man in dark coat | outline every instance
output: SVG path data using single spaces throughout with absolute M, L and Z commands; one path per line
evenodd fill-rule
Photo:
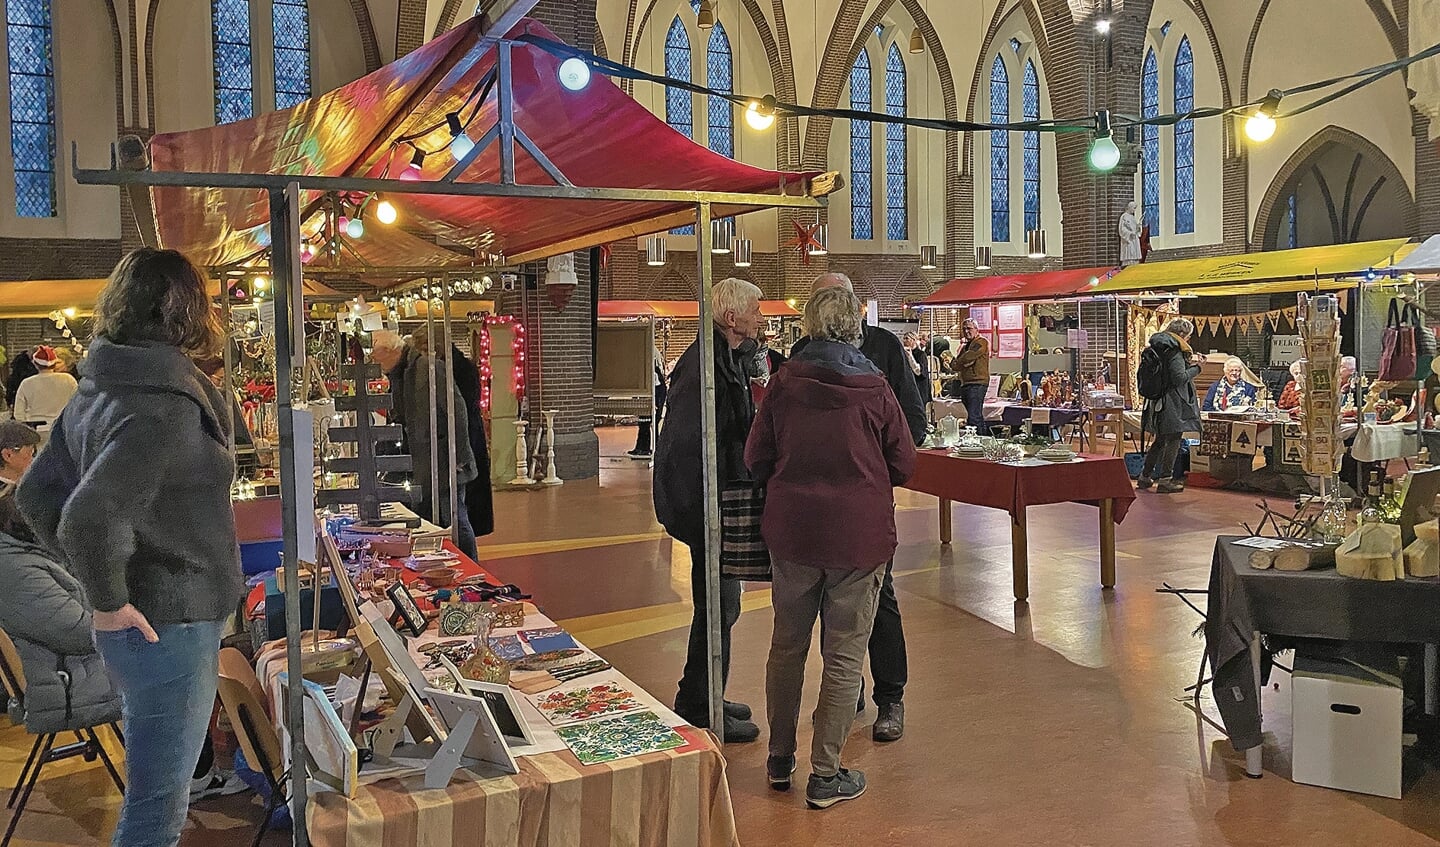
M 464 401 L 467 419 L 468 438 L 475 460 L 477 476 L 465 488 L 465 503 L 474 534 L 479 538 L 494 532 L 493 500 L 490 476 L 491 471 L 486 433 L 480 404 L 481 384 L 480 372 L 474 363 L 452 344 L 451 361 L 455 374 L 456 386 Z
M 1199 432 L 1201 425 L 1200 414 L 1194 380 L 1200 372 L 1200 358 L 1189 346 L 1188 341 L 1194 331 L 1194 324 L 1186 318 L 1176 318 L 1167 325 L 1166 329 L 1151 336 L 1148 343 L 1164 364 L 1167 376 L 1167 392 L 1159 400 L 1147 400 L 1142 417 L 1146 431 L 1155 435 L 1155 441 L 1146 453 L 1142 471 L 1136 486 L 1143 490 L 1155 483 L 1158 493 L 1176 493 L 1184 490 L 1184 481 L 1171 478 L 1184 432 Z
M 887 564 L 875 621 L 869 644 L 870 665 L 874 683 L 872 697 L 879 712 L 871 733 L 875 740 L 885 742 L 897 740 L 904 734 L 903 691 L 908 678 L 908 663 L 902 620 L 894 587 L 892 558 Z M 883 328 L 870 326 L 862 322 L 862 339 L 860 350 L 883 374 L 895 395 L 916 446 L 923 442 L 927 433 L 926 414 L 910 363 L 910 356 L 896 336 Z M 846 274 L 828 273 L 818 277 L 813 286 L 814 291 L 837 285 L 853 291 L 853 286 Z M 792 348 L 792 357 L 798 356 L 809 340 L 803 337 Z
M 698 338 L 681 356 L 671 373 L 666 422 L 656 441 L 653 495 L 657 518 L 671 536 L 688 546 L 692 558 L 691 585 L 694 608 L 686 662 L 675 701 L 675 713 L 696 726 L 708 727 L 709 658 L 706 600 L 705 500 L 702 487 L 703 470 L 700 344 Z M 719 485 L 751 479 L 744 461 L 744 450 L 755 412 L 745 363 L 752 360 L 762 319 L 759 304 L 761 289 L 743 280 L 726 279 L 713 287 L 715 354 L 716 449 Z M 720 585 L 722 691 L 728 677 L 731 630 L 740 613 L 740 582 L 722 575 Z M 748 705 L 726 702 L 723 735 L 727 742 L 753 741 L 759 734 Z

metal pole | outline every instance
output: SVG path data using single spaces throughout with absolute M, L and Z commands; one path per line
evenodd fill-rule
M 295 776 L 290 782 L 290 805 L 293 824 L 293 844 L 298 847 L 308 846 L 305 815 L 307 792 L 302 685 L 301 631 L 297 520 L 297 473 L 313 471 L 296 467 L 294 460 L 295 435 L 292 414 L 293 365 L 291 295 L 299 267 L 298 185 L 291 184 L 287 189 L 270 191 L 270 207 L 276 355 L 275 377 L 279 432 L 279 452 L 283 542 L 283 564 L 285 568 L 287 667 L 290 684 L 285 720 L 290 736 L 292 769 Z M 312 596 L 312 602 L 319 603 L 318 578 Z
M 431 361 L 428 365 L 422 361 L 422 367 L 427 367 L 428 403 L 430 466 L 430 487 L 427 493 L 431 506 L 430 520 L 435 526 L 440 526 L 439 471 L 437 400 L 436 374 L 434 364 L 438 361 L 433 323 L 433 310 L 435 299 L 427 283 L 425 338 Z M 435 280 L 431 278 L 428 283 L 433 284 Z
M 232 330 L 231 304 L 227 277 L 222 276 L 219 281 L 222 307 L 222 319 L 225 330 L 222 353 L 223 361 L 223 371 L 222 388 L 227 400 L 225 415 L 229 421 L 230 441 L 229 446 L 232 462 L 235 458 L 237 449 L 235 435 L 236 430 L 234 385 L 232 371 L 234 364 Z
M 449 507 L 451 539 L 458 547 L 459 541 L 458 518 L 458 496 L 457 431 L 454 399 L 456 395 L 455 376 L 451 351 L 452 333 L 450 306 L 449 279 L 443 281 L 442 294 L 444 310 L 443 319 L 443 350 L 435 361 L 442 363 L 446 377 L 446 422 L 448 437 L 447 451 L 448 455 L 450 487 L 449 494 Z
M 724 740 L 721 615 L 720 602 L 720 562 L 721 526 L 719 500 L 722 481 L 718 478 L 715 367 L 716 356 L 714 315 L 711 300 L 713 281 L 711 258 L 711 206 L 702 201 L 697 206 L 696 232 L 699 279 L 699 338 L 701 385 L 702 492 L 704 497 L 705 557 L 707 648 L 709 657 L 708 688 L 709 726 L 723 745 Z M 728 348 L 720 353 L 730 355 Z
M 512 185 L 516 182 L 515 159 L 514 153 L 515 143 L 512 60 L 512 42 L 502 41 L 498 46 L 498 58 L 499 76 L 498 95 L 499 111 L 498 122 L 500 138 L 499 156 L 501 168 L 501 184 Z

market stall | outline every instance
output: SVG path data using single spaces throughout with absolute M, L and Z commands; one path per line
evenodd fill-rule
M 487 271 L 695 222 L 700 278 L 698 316 L 708 322 L 712 279 L 709 244 L 712 218 L 768 207 L 816 210 L 841 181 L 833 174 L 779 173 L 753 168 L 706 151 L 666 126 L 607 80 L 597 78 L 581 91 L 561 89 L 557 72 L 569 49 L 523 15 L 533 1 L 495 8 L 493 27 L 484 17 L 471 20 L 367 77 L 289 109 L 210 129 L 155 136 L 146 147 L 129 138 L 119 146 L 120 170 L 74 169 L 77 182 L 125 186 L 148 241 L 185 250 L 212 267 L 267 262 L 273 281 L 275 381 L 285 568 L 291 573 L 313 558 L 312 413 L 287 377 L 305 373 L 303 269 L 317 252 L 338 251 L 333 230 L 343 223 L 349 238 L 363 238 L 367 216 L 402 220 L 431 237 L 462 246 L 467 267 Z M 639 771 L 586 766 L 567 775 L 549 772 L 542 761 L 526 772 L 545 786 L 526 795 L 571 803 L 577 787 L 639 777 Z M 644 813 L 638 819 L 638 843 L 708 843 L 709 817 L 703 808 L 672 808 L 675 830 Z M 718 502 L 707 513 L 711 674 L 711 725 L 720 725 L 718 595 Z M 285 580 L 286 670 L 295 679 L 302 675 L 299 578 Z M 298 844 L 308 843 L 307 824 L 324 826 L 327 801 L 307 804 L 311 781 L 296 779 L 290 800 Z M 293 761 L 308 761 L 304 697 L 289 697 L 282 712 Z M 364 442 L 368 418 L 363 370 L 352 373 L 355 394 L 337 398 L 338 413 L 357 416 L 344 434 Z M 382 829 L 387 843 L 433 843 L 432 833 L 388 826 L 391 810 L 383 803 L 367 833 Z M 396 789 L 387 796 L 411 798 L 429 816 L 454 815 L 456 797 Z M 440 309 L 448 345 L 451 287 L 430 285 L 423 296 Z M 701 333 L 702 374 L 710 383 L 713 337 Z M 705 778 L 719 781 L 710 796 L 724 805 L 723 774 L 711 766 Z M 507 825 L 499 834 L 502 843 L 523 843 L 525 831 Z M 708 490 L 716 490 L 714 454 L 703 463 Z M 639 789 L 650 797 L 669 788 L 644 778 Z M 427 275 L 402 266 L 390 274 L 397 280 Z M 474 834 L 459 826 L 448 831 L 456 842 Z M 714 432 L 713 413 L 706 413 L 701 431 Z

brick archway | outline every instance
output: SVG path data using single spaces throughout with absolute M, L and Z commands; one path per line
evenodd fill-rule
M 1331 144 L 1340 145 L 1364 157 L 1380 170 L 1387 182 L 1392 181 L 1402 188 L 1407 201 L 1404 217 L 1407 232 L 1415 235 L 1416 213 L 1413 193 L 1408 182 L 1391 159 L 1374 143 L 1353 131 L 1331 124 L 1317 132 L 1298 148 L 1277 172 L 1264 194 L 1257 210 L 1250 238 L 1253 243 L 1262 243 L 1283 212 L 1282 200 L 1288 186 L 1304 168 L 1310 164 L 1312 158 Z

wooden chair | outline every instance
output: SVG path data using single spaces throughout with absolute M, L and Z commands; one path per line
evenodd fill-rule
M 289 775 L 283 768 L 284 760 L 280 738 L 263 705 L 263 690 L 249 661 L 236 648 L 225 648 L 220 651 L 218 692 L 224 710 L 237 736 L 240 748 L 250 766 L 264 777 L 270 789 L 266 802 L 263 820 L 252 842 L 252 847 L 256 847 L 270 827 L 271 819 L 276 810 L 288 801 L 285 789 Z
M 1122 455 L 1125 438 L 1125 427 L 1122 408 L 1091 408 L 1089 412 L 1086 431 L 1092 452 L 1099 454 L 1103 453 L 1100 436 L 1114 436 L 1113 456 Z
M 0 847 L 8 847 L 45 764 L 81 756 L 88 761 L 101 760 L 118 789 L 124 794 L 124 783 L 99 738 L 95 727 L 86 727 L 73 731 L 77 741 L 56 747 L 55 743 L 60 733 L 46 733 L 37 736 L 16 785 L 12 790 L 6 807 L 15 809 L 0 844 Z M 5 632 L 0 629 L 0 677 L 7 699 L 18 703 L 23 711 L 26 683 L 22 664 L 14 644 Z M 114 722 L 109 725 L 123 745 L 123 737 Z

